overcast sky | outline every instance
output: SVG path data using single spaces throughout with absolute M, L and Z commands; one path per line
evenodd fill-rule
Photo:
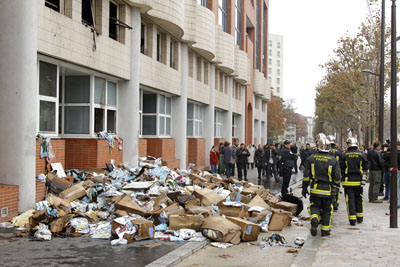
M 283 81 L 284 99 L 293 98 L 298 112 L 304 115 L 314 115 L 314 107 L 315 87 L 324 75 L 319 65 L 325 63 L 332 54 L 337 45 L 337 40 L 347 32 L 351 33 L 355 33 L 358 27 L 368 14 L 366 0 L 270 0 L 270 6 L 269 13 L 270 17 L 269 24 L 269 29 L 270 33 L 284 35 L 284 79 Z M 391 1 L 386 1 L 386 10 L 390 10 Z M 390 16 L 386 21 L 390 21 Z

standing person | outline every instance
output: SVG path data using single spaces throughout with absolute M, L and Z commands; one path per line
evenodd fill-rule
M 254 169 L 254 158 L 256 149 L 255 148 L 252 144 L 249 144 L 247 149 L 250 153 L 250 155 L 248 159 L 247 169 L 250 169 L 251 166 L 251 169 Z
M 300 159 L 301 161 L 299 169 L 302 170 L 304 167 L 304 160 L 305 150 L 304 146 L 301 146 L 300 151 Z
M 218 151 L 218 147 L 215 146 L 214 145 L 210 151 L 210 159 L 211 173 L 213 174 L 217 173 L 217 168 L 219 160 L 219 156 L 220 152 Z
M 254 161 L 255 159 L 255 164 L 257 168 L 258 172 L 258 185 L 261 185 L 261 182 L 262 172 L 264 168 L 264 152 L 263 148 L 261 144 L 260 145 L 259 143 L 258 148 L 255 152 Z
M 329 147 L 330 150 L 329 151 L 330 154 L 335 157 L 335 158 L 339 163 L 340 165 L 341 152 L 336 146 L 336 138 L 332 135 L 328 135 L 327 138 L 330 144 Z M 333 185 L 332 190 L 332 202 L 334 210 L 335 211 L 337 211 L 339 207 L 340 199 L 340 183 L 337 185 Z
M 220 142 L 219 145 L 219 160 L 218 169 L 218 173 L 221 174 L 225 173 L 224 155 L 222 152 L 224 147 L 224 143 Z
M 383 200 L 389 200 L 390 196 L 390 147 L 385 146 L 384 151 L 383 157 L 384 163 L 384 183 L 385 191 Z
M 231 150 L 230 143 L 226 141 L 225 140 L 224 147 L 221 154 L 223 154 L 224 158 L 224 163 L 226 171 L 226 176 L 227 178 L 231 177 L 231 172 L 232 174 L 231 167 L 232 149 Z
M 233 144 L 231 148 L 232 149 L 231 164 L 231 172 L 230 176 L 233 177 L 234 177 L 235 170 L 235 166 L 237 161 L 236 156 L 237 155 L 236 153 L 239 148 L 239 143 L 238 139 L 235 139 Z
M 266 174 L 268 180 L 269 178 L 269 177 L 273 175 L 276 182 L 278 182 L 277 163 L 278 159 L 277 158 L 278 154 L 274 147 L 273 143 L 272 142 L 266 150 L 264 156 L 264 161 L 267 167 L 266 166 L 267 171 Z
M 368 153 L 367 158 L 369 162 L 369 192 L 368 194 L 369 198 L 369 202 L 374 203 L 380 203 L 384 202 L 382 200 L 378 200 L 378 195 L 380 190 L 382 177 L 382 173 L 384 168 L 381 153 L 380 151 L 381 145 L 379 141 L 375 141 L 373 145 L 373 149 Z
M 293 143 L 293 144 L 290 148 L 293 154 L 297 155 L 298 153 L 298 148 L 296 144 L 297 143 Z M 298 173 L 297 158 L 294 165 L 295 172 L 296 174 Z
M 289 186 L 292 173 L 292 170 L 297 159 L 297 155 L 293 154 L 290 149 L 290 143 L 288 140 L 284 141 L 284 146 L 281 151 L 280 156 L 281 156 L 280 163 L 280 168 L 283 178 L 282 186 L 281 191 L 282 196 L 288 193 L 288 188 Z
M 310 203 L 309 210 L 311 222 L 311 234 L 316 237 L 317 233 L 317 228 L 320 223 L 321 225 L 321 235 L 326 236 L 330 235 L 332 215 L 332 186 L 340 184 L 340 172 L 339 163 L 335 158 L 335 157 L 329 154 L 330 146 L 329 142 L 323 133 L 317 134 L 317 140 L 318 152 L 313 154 L 306 159 L 304 169 L 302 195 L 305 197 L 310 194 Z M 310 192 L 307 190 L 310 184 Z
M 359 224 L 363 222 L 363 187 L 366 182 L 366 176 L 365 174 L 369 167 L 368 161 L 366 157 L 362 151 L 358 150 L 358 142 L 356 138 L 350 137 L 347 141 L 348 149 L 342 156 L 341 160 L 342 184 L 344 188 L 345 192 L 346 201 L 349 221 L 352 226 L 356 225 L 356 220 Z
M 238 171 L 238 178 L 240 182 L 242 179 L 242 171 L 243 173 L 243 177 L 246 182 L 247 180 L 247 168 L 248 158 L 250 155 L 250 153 L 243 143 L 241 143 L 239 148 L 236 151 L 236 160 Z
M 268 162 L 265 157 L 266 157 L 268 148 L 268 144 L 265 144 L 263 148 L 264 154 L 264 160 L 263 175 L 266 179 L 267 181 L 269 177 L 268 176 L 267 168 Z

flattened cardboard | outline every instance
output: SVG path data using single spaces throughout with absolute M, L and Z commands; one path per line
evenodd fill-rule
M 200 215 L 173 215 L 169 216 L 169 229 L 171 230 L 188 229 L 192 229 L 199 233 L 200 229 L 200 228 L 202 224 L 202 216 Z
M 263 188 L 264 189 L 257 190 L 256 193 L 258 195 L 268 204 L 269 204 L 271 207 L 273 203 L 276 203 L 280 200 L 277 197 L 265 189 Z
M 65 190 L 59 194 L 60 197 L 64 199 L 68 199 L 69 201 L 73 201 L 77 199 L 81 198 L 86 195 L 86 191 L 81 184 L 76 184 L 71 187 Z
M 241 239 L 246 242 L 249 241 L 257 241 L 260 231 L 260 226 L 254 223 L 240 218 L 234 217 L 227 217 L 227 219 L 239 226 L 241 227 Z
M 248 208 L 247 206 L 236 207 L 232 206 L 226 206 L 222 203 L 221 203 L 218 205 L 221 216 L 222 215 L 233 217 L 236 217 L 245 218 L 249 217 Z
M 67 225 L 74 216 L 74 214 L 68 214 L 68 215 L 58 218 L 54 220 L 49 224 L 51 232 L 54 233 L 58 233 L 62 232 Z
M 250 221 L 255 223 L 259 223 L 264 220 L 269 213 L 273 213 L 272 212 L 271 210 L 264 210 L 260 213 L 261 212 L 257 212 L 255 211 L 251 212 L 251 217 L 249 219 Z
M 288 226 L 291 224 L 291 220 L 292 218 L 291 213 L 280 209 L 271 209 L 271 210 L 273 213 L 272 217 L 271 217 L 268 229 L 272 231 L 280 231 L 284 228 L 282 227 Z
M 168 197 L 165 193 L 161 193 L 157 198 L 155 198 L 153 206 L 153 210 L 156 210 L 160 208 L 165 208 L 173 204 L 172 200 L 168 198 Z
M 69 180 L 64 179 L 55 177 L 51 180 L 49 188 L 50 192 L 55 193 L 53 194 L 58 194 L 63 191 L 69 188 L 72 184 Z
M 281 202 L 274 203 L 273 206 L 273 207 L 277 209 L 281 209 L 292 213 L 293 216 L 295 216 L 297 211 L 297 204 L 292 203 L 283 201 L 279 201 Z
M 216 205 L 225 200 L 224 199 L 224 198 L 216 193 L 212 190 L 208 189 L 199 189 L 195 188 L 194 190 L 194 194 L 198 197 L 200 198 L 201 203 L 205 205 L 206 206 L 210 206 L 214 204 Z
M 264 208 L 269 208 L 270 206 L 258 195 L 256 195 L 248 204 L 249 208 L 258 206 Z
M 148 220 L 140 218 L 131 221 L 132 225 L 136 226 L 136 233 L 134 234 L 124 234 L 123 238 L 124 238 L 130 243 L 136 240 L 138 240 L 153 239 L 154 237 L 155 230 L 154 226 L 152 222 Z M 117 234 L 115 232 L 116 229 L 121 226 L 121 225 L 114 221 L 112 223 L 112 230 L 111 232 L 112 236 L 118 238 Z
M 129 195 L 125 195 L 124 197 L 117 202 L 115 204 L 115 209 L 118 210 L 123 210 L 129 213 L 137 214 L 142 216 L 149 215 L 149 211 L 141 207 L 135 202 L 133 201 Z
M 230 200 L 232 201 L 241 202 L 247 204 L 252 200 L 249 197 L 238 192 L 232 192 L 230 195 Z
M 217 215 L 216 214 L 212 207 L 207 207 L 193 206 L 189 206 L 184 208 L 186 209 L 188 214 L 200 214 L 206 217 L 213 215 Z
M 235 245 L 240 244 L 241 229 L 239 226 L 226 219 L 221 216 L 215 215 L 217 216 L 210 216 L 205 219 L 202 224 L 201 229 L 208 229 L 216 231 L 220 232 L 219 233 L 217 237 L 218 238 L 213 238 L 212 234 L 208 236 L 209 238 L 214 240 L 220 242 L 228 243 L 229 242 Z

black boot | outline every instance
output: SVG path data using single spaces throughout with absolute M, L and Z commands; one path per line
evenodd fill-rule
M 351 226 L 355 226 L 356 224 L 356 220 L 350 220 L 350 224 Z
M 312 236 L 316 236 L 317 234 L 317 230 L 319 223 L 317 219 L 315 218 L 314 217 L 311 221 L 311 234 Z
M 357 223 L 362 223 L 363 221 L 363 217 L 357 217 Z
M 322 230 L 321 232 L 321 236 L 329 236 L 330 235 L 330 231 Z

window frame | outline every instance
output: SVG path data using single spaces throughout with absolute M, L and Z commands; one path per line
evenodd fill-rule
M 218 24 L 222 26 L 222 30 L 225 32 L 228 32 L 228 0 L 218 0 Z
M 214 112 L 214 138 L 222 138 L 223 132 L 223 121 L 222 117 L 223 111 L 218 109 L 215 109 Z
M 204 114 L 203 105 L 194 102 L 188 101 L 187 106 L 192 105 L 193 107 L 193 117 L 189 118 L 187 114 L 187 122 L 191 121 L 192 121 L 192 135 L 188 135 L 188 126 L 189 124 L 187 123 L 187 129 L 186 134 L 188 138 L 202 138 L 203 136 L 203 126 Z M 197 129 L 196 126 L 196 124 L 197 125 Z M 196 129 L 198 130 L 197 132 Z
M 232 136 L 233 138 L 237 138 L 237 130 L 238 126 L 237 123 L 237 119 L 239 115 L 234 113 L 232 113 Z
M 119 42 L 120 41 L 120 37 L 119 30 L 118 21 L 120 21 L 120 7 L 118 3 L 114 1 L 110 0 L 109 1 L 109 26 L 108 28 L 109 32 L 108 37 L 114 40 Z M 110 28 L 111 21 L 112 19 L 110 15 L 111 9 L 111 4 L 115 5 L 116 7 L 116 16 L 115 20 L 117 20 L 113 23 L 115 23 L 115 32 L 116 30 L 115 36 L 116 34 L 115 39 L 111 36 L 109 35 L 111 34 L 110 32 L 111 26 Z
M 196 0 L 197 4 L 207 8 L 208 6 L 208 0 Z
M 242 49 L 242 44 L 241 40 L 242 34 L 242 10 L 241 12 L 242 4 L 242 0 L 234 0 L 235 2 L 235 44 L 239 46 L 240 49 Z

